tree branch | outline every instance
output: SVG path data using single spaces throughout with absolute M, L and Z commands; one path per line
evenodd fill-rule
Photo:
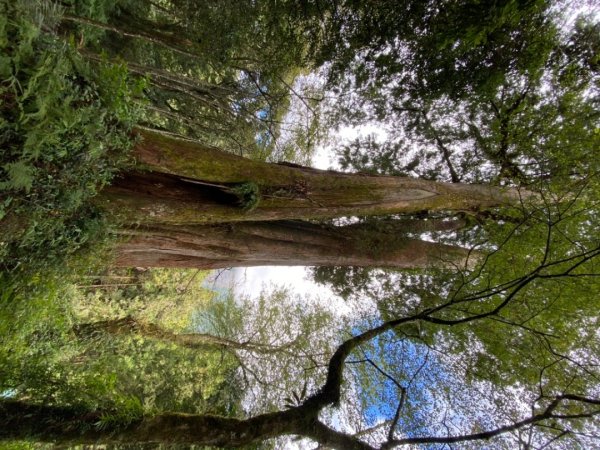
M 600 409 L 577 414 L 555 414 L 554 411 L 566 401 L 575 401 L 589 405 L 600 406 L 600 399 L 589 398 L 573 394 L 564 394 L 555 397 L 550 404 L 546 407 L 544 411 L 510 425 L 508 425 L 484 432 L 456 436 L 440 437 L 420 437 L 397 439 L 389 442 L 380 448 L 383 450 L 392 448 L 399 445 L 437 443 L 443 443 L 447 444 L 480 440 L 488 440 L 496 436 L 520 429 L 526 426 L 548 420 L 555 419 L 575 419 L 585 417 L 590 417 L 600 414 Z

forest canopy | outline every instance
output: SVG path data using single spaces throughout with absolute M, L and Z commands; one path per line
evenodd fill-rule
M 255 0 L 203 2 L 180 0 L 0 0 L 0 287 L 0 447 L 13 448 L 100 446 L 104 448 L 326 448 L 351 449 L 432 448 L 591 448 L 598 445 L 600 407 L 598 310 L 599 274 L 599 100 L 600 22 L 594 5 L 540 0 L 460 1 Z M 229 267 L 308 265 L 315 282 L 328 286 L 339 298 L 297 297 L 289 287 L 266 286 L 257 298 L 248 298 L 218 284 Z M 314 153 L 328 149 L 338 160 L 338 171 L 309 168 Z

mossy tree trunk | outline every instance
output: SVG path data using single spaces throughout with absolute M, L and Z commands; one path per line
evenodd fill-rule
M 327 171 L 287 164 L 272 164 L 255 161 L 190 141 L 175 138 L 159 132 L 140 129 L 133 153 L 140 165 L 140 171 L 127 173 L 105 192 L 105 198 L 124 210 L 127 217 L 139 223 L 187 224 L 298 219 L 328 219 L 346 216 L 369 216 L 427 211 L 475 211 L 518 202 L 522 194 L 514 189 L 504 189 L 490 186 L 439 182 L 403 177 L 378 176 Z M 239 207 L 223 188 L 250 182 L 259 187 L 260 201 L 253 210 L 247 211 Z
M 61 446 L 93 444 L 137 444 L 192 445 L 226 447 L 239 447 L 286 435 L 300 435 L 314 438 L 335 448 L 364 450 L 374 448 L 354 438 L 335 431 L 318 421 L 317 416 L 320 408 L 315 405 L 306 403 L 300 406 L 272 413 L 263 414 L 244 420 L 212 415 L 193 415 L 178 413 L 167 413 L 146 417 L 116 429 L 98 427 L 99 413 L 80 411 L 74 408 L 33 405 L 16 401 L 0 401 L 0 440 L 11 439 L 35 439 L 42 442 L 49 442 Z
M 338 265 L 406 267 L 424 267 L 433 263 L 465 264 L 467 250 L 410 239 L 406 235 L 428 227 L 413 221 L 413 228 L 408 228 L 405 223 L 384 231 L 353 227 L 324 228 L 308 221 L 354 216 L 370 216 L 424 212 L 469 212 L 518 203 L 524 194 L 515 190 L 482 185 L 436 182 L 411 178 L 342 173 L 286 164 L 272 164 L 250 160 L 190 141 L 180 139 L 155 131 L 139 129 L 137 142 L 133 150 L 139 169 L 124 174 L 103 192 L 99 202 L 120 213 L 124 222 L 133 225 L 122 230 L 127 237 L 119 250 L 118 265 L 213 268 L 237 266 L 278 265 Z M 236 186 L 250 184 L 255 187 L 257 198 L 251 209 L 244 208 L 233 193 Z

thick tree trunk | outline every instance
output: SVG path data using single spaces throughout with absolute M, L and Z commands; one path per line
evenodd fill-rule
M 242 222 L 216 225 L 138 227 L 122 231 L 128 235 L 118 248 L 116 265 L 128 267 L 191 267 L 207 269 L 272 265 L 355 266 L 371 266 L 401 268 L 452 267 L 464 267 L 476 261 L 477 257 L 466 249 L 406 237 L 405 232 L 427 229 L 455 228 L 459 222 L 434 221 L 386 223 L 382 231 L 374 231 L 368 224 L 358 224 L 341 227 L 329 227 L 307 222 L 291 221 L 274 221 L 270 222 Z
M 406 234 L 452 227 L 449 222 L 413 221 L 411 228 L 404 222 L 390 221 L 386 229 L 373 230 L 369 226 L 323 227 L 307 221 L 314 219 L 328 219 L 341 217 L 386 215 L 427 211 L 474 211 L 519 203 L 528 193 L 488 186 L 438 182 L 402 177 L 376 176 L 325 171 L 295 165 L 258 162 L 197 143 L 155 131 L 137 129 L 138 139 L 133 151 L 141 169 L 123 175 L 99 197 L 98 202 L 119 213 L 125 225 L 121 233 L 126 237 L 118 249 L 117 266 L 192 267 L 210 269 L 237 266 L 285 265 L 372 266 L 402 268 L 422 268 L 430 266 L 464 267 L 477 261 L 467 250 L 409 238 Z M 258 201 L 251 210 L 242 208 L 235 189 L 241 185 L 252 186 Z
M 519 191 L 488 186 L 436 182 L 411 178 L 339 173 L 283 164 L 270 164 L 247 159 L 190 141 L 179 139 L 154 131 L 138 130 L 139 140 L 132 152 L 146 172 L 128 173 L 104 191 L 103 199 L 110 202 L 110 207 L 121 211 L 124 219 L 134 223 L 155 224 L 189 224 L 298 219 L 322 219 L 349 216 L 364 216 L 433 211 L 470 211 L 517 203 L 521 197 Z M 249 182 L 258 185 L 260 201 L 254 209 L 247 211 L 237 205 L 235 197 L 227 193 L 227 188 L 236 184 Z
M 102 429 L 96 425 L 102 417 L 92 412 L 78 411 L 74 408 L 66 408 L 38 405 L 30 405 L 20 402 L 2 401 L 0 405 L 0 439 L 35 439 L 44 442 L 52 442 L 63 445 L 76 444 L 125 444 L 138 443 L 187 444 L 225 446 L 239 446 L 286 434 L 293 434 L 299 432 L 301 419 L 297 411 L 285 411 L 269 414 L 260 415 L 248 420 L 242 420 L 210 415 L 193 415 L 170 413 L 145 418 L 120 430 Z
M 245 446 L 271 438 L 294 434 L 316 438 L 339 449 L 350 450 L 374 450 L 372 447 L 350 436 L 346 436 L 327 427 L 316 420 L 319 409 L 307 404 L 283 411 L 263 414 L 244 420 L 213 415 L 195 415 L 172 413 L 165 413 L 151 417 L 145 417 L 131 424 L 114 429 L 97 427 L 101 417 L 101 413 L 82 411 L 74 408 L 27 404 L 23 402 L 0 400 L 0 441 L 10 439 L 34 439 L 41 442 L 49 442 L 62 446 L 89 444 L 159 444 L 172 445 L 176 444 L 225 447 L 236 447 Z

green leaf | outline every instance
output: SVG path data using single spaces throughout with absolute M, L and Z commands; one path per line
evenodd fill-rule
M 15 190 L 23 189 L 28 192 L 31 188 L 33 183 L 35 167 L 29 165 L 23 161 L 16 161 L 18 162 L 4 164 L 3 168 L 7 173 L 8 177 L 8 181 L 0 183 L 0 188 L 17 189 Z

